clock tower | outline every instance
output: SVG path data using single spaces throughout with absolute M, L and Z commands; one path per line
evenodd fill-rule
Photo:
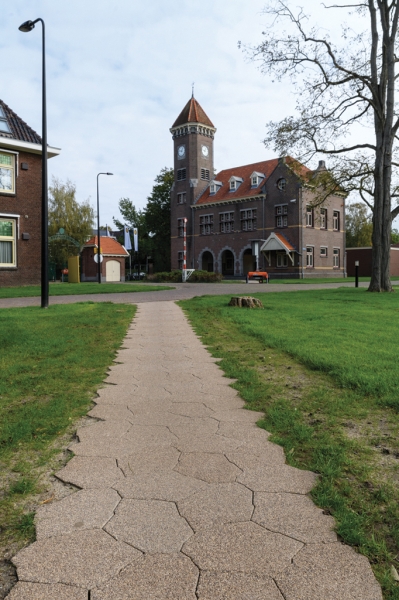
M 204 190 L 213 178 L 214 173 L 213 152 L 213 140 L 216 129 L 193 95 L 179 115 L 170 130 L 172 134 L 174 143 L 174 171 L 175 177 L 171 195 L 171 259 L 172 269 L 182 268 L 183 236 L 183 220 L 187 219 L 186 225 L 187 245 L 187 268 L 194 268 L 194 234 L 195 236 L 192 205 L 194 205 Z

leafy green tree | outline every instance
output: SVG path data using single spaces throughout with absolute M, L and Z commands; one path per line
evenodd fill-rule
M 51 187 L 49 185 L 49 207 L 48 212 L 49 226 L 48 224 L 49 237 L 54 236 L 62 228 L 65 234 L 73 239 L 82 247 L 92 234 L 92 229 L 94 225 L 94 210 L 88 199 L 80 204 L 76 199 L 76 186 L 72 182 L 68 180 L 64 183 L 57 178 L 53 178 Z M 59 268 L 66 263 L 69 257 L 79 253 L 79 248 L 68 240 L 58 239 L 49 242 L 49 252 L 51 258 Z
M 373 229 L 371 216 L 368 212 L 367 207 L 363 204 L 358 202 L 347 206 L 346 213 L 346 246 L 350 248 L 355 247 L 372 247 L 372 229 Z
M 392 229 L 391 236 L 391 243 L 394 244 L 398 244 L 399 242 L 399 231 L 396 229 Z
M 171 267 L 170 230 L 170 199 L 171 191 L 174 180 L 174 171 L 165 167 L 155 179 L 155 183 L 151 194 L 147 200 L 147 205 L 145 211 L 145 220 L 147 231 L 151 241 L 151 249 L 154 266 L 154 271 L 169 271 Z
M 372 212 L 373 230 L 372 275 L 368 291 L 392 291 L 389 263 L 392 220 L 399 214 L 399 103 L 397 98 L 399 22 L 399 0 L 362 0 L 358 2 L 320 3 L 326 13 L 321 27 L 311 23 L 311 15 L 306 15 L 301 7 L 290 6 L 289 0 L 267 0 L 265 11 L 269 21 L 263 40 L 258 46 L 249 50 L 251 57 L 260 61 L 262 71 L 270 73 L 279 80 L 288 78 L 294 83 L 296 95 L 296 114 L 288 116 L 280 122 L 269 122 L 265 144 L 273 146 L 280 155 L 294 153 L 303 163 L 320 154 L 329 156 L 329 167 L 332 173 L 332 193 L 337 188 L 357 191 Z M 330 14 L 336 15 L 341 10 L 341 32 L 331 35 L 326 28 Z M 348 14 L 353 13 L 357 23 L 356 32 L 348 25 Z M 361 138 L 357 138 L 360 128 L 362 132 Z

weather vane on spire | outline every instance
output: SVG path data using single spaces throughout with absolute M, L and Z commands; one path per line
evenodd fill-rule
M 194 98 L 194 86 L 195 82 L 193 82 L 192 85 L 192 98 Z

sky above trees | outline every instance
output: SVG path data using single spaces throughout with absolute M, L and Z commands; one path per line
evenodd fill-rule
M 114 176 L 100 179 L 101 222 L 112 224 L 112 217 L 119 218 L 118 202 L 121 197 L 129 197 L 139 209 L 144 207 L 157 175 L 163 167 L 173 167 L 172 142 L 169 129 L 191 94 L 191 84 L 195 81 L 195 96 L 217 128 L 215 139 L 215 166 L 216 170 L 272 158 L 275 153 L 263 146 L 266 121 L 284 119 L 295 106 L 294 91 L 287 82 L 278 82 L 260 73 L 256 63 L 248 61 L 236 43 L 255 45 L 261 41 L 266 22 L 263 0 L 228 0 L 193 0 L 189 2 L 153 0 L 146 3 L 121 0 L 111 5 L 103 0 L 71 0 L 62 3 L 51 0 L 15 0 L 3 7 L 0 29 L 0 47 L 7 60 L 2 63 L 3 86 L 0 97 L 40 134 L 41 130 L 41 33 L 39 28 L 25 35 L 17 30 L 24 20 L 42 17 L 46 22 L 48 105 L 48 139 L 50 144 L 62 148 L 62 155 L 49 161 L 49 173 L 63 180 L 69 179 L 76 184 L 77 198 L 80 202 L 90 197 L 94 206 L 96 198 L 96 174 L 101 171 L 112 171 Z M 302 0 L 301 4 L 316 22 L 323 13 L 314 0 Z M 332 32 L 341 35 L 339 16 L 332 11 L 328 26 Z M 356 17 L 347 23 L 357 28 Z

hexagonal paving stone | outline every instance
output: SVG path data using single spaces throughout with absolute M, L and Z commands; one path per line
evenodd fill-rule
M 122 458 L 118 460 L 118 465 L 122 470 L 126 477 L 130 477 L 139 473 L 148 473 L 156 471 L 160 471 L 173 470 L 177 464 L 181 453 L 175 447 L 169 447 L 160 449 L 143 449 L 131 455 Z
M 130 477 L 119 483 L 115 487 L 122 497 L 126 498 L 151 500 L 160 500 L 176 502 L 190 496 L 201 489 L 208 485 L 204 482 L 199 480 L 179 473 L 174 471 L 170 471 L 165 473 L 157 472 L 151 474 L 145 473 L 140 474 Z
M 309 471 L 300 470 L 287 465 L 279 465 L 279 466 L 259 468 L 252 470 L 245 471 L 238 477 L 237 481 L 247 486 L 254 491 L 273 492 L 283 492 L 303 494 L 309 493 L 317 481 L 317 475 Z
M 273 443 L 269 442 L 262 447 L 262 452 L 258 452 L 256 448 L 241 446 L 235 451 L 226 453 L 227 459 L 236 465 L 245 472 L 250 471 L 262 470 L 266 467 L 277 466 L 285 464 L 285 456 L 283 448 Z
M 337 542 L 330 544 L 311 544 L 307 546 L 294 558 L 293 564 L 275 578 L 285 600 L 382 600 L 383 596 L 379 585 L 376 580 L 366 557 L 359 555 L 350 547 Z
M 179 473 L 186 475 L 211 483 L 234 482 L 241 473 L 239 468 L 227 460 L 227 458 L 221 453 L 217 454 L 194 452 L 192 453 L 183 453 L 180 458 L 179 463 L 175 469 Z
M 95 457 L 83 457 L 75 456 L 69 461 L 65 467 L 56 473 L 56 477 L 63 481 L 77 486 L 81 488 L 99 488 L 110 487 L 115 483 L 125 478 L 122 472 L 118 467 L 115 458 Z
M 170 432 L 167 427 L 160 426 L 133 425 L 125 435 L 123 439 L 130 440 L 134 440 L 140 447 L 162 447 L 169 446 L 177 441 L 177 437 Z
M 196 402 L 195 403 L 183 402 L 173 402 L 170 412 L 174 414 L 179 415 L 190 417 L 207 417 L 212 416 L 213 412 L 210 408 L 206 407 L 204 404 Z
M 198 579 L 198 570 L 189 558 L 178 554 L 154 554 L 146 555 L 124 570 L 114 579 L 99 589 L 91 590 L 91 600 L 196 600 L 195 592 Z
M 194 534 L 186 521 L 180 516 L 174 503 L 154 500 L 133 500 L 123 499 L 116 510 L 115 515 L 104 528 L 118 540 L 122 540 L 143 551 L 152 553 L 156 552 L 167 553 L 180 551 L 182 544 Z
M 98 405 L 90 411 L 89 410 L 88 416 L 89 416 L 103 420 L 122 421 L 127 421 L 131 423 L 133 422 L 133 412 L 126 407 L 122 405 L 104 405 Z
M 42 583 L 61 583 L 88 589 L 106 582 L 123 568 L 134 561 L 141 553 L 137 550 L 125 544 L 118 542 L 101 530 L 81 531 L 66 535 L 50 538 L 35 542 L 18 553 L 12 560 L 18 570 L 18 580 Z
M 217 526 L 197 533 L 183 545 L 182 552 L 191 557 L 201 570 L 214 571 L 244 572 L 274 576 L 290 564 L 293 556 L 303 547 L 302 543 L 279 534 L 271 533 L 252 522 L 244 522 Z
M 258 574 L 212 572 L 201 572 L 197 592 L 199 600 L 284 600 L 284 599 L 273 580 L 269 577 Z
M 216 484 L 209 484 L 206 488 L 183 500 L 178 502 L 179 513 L 186 518 L 192 528 L 196 531 L 203 529 L 212 527 L 216 524 L 249 521 L 253 513 L 252 492 L 240 484 L 234 483 L 218 483 Z
M 201 437 L 187 437 L 179 439 L 177 443 L 173 443 L 175 447 L 182 452 L 187 453 L 224 453 L 235 450 L 239 447 L 241 442 L 215 434 Z
M 71 533 L 78 530 L 99 529 L 103 527 L 113 515 L 114 510 L 120 501 L 120 497 L 115 490 L 107 489 L 100 490 L 96 489 L 90 489 L 88 490 L 82 490 L 53 503 L 39 507 L 35 516 L 36 532 L 36 536 L 38 540 L 48 537 Z
M 252 519 L 255 522 L 272 531 L 287 535 L 305 543 L 328 542 L 338 541 L 333 529 L 335 523 L 332 517 L 324 515 L 322 510 L 316 507 L 310 498 L 304 495 L 283 493 L 260 493 L 254 495 L 255 510 Z
M 217 433 L 219 422 L 211 418 L 197 418 L 193 417 L 191 418 L 169 414 L 170 416 L 174 416 L 177 420 L 169 422 L 168 427 L 172 433 L 182 440 L 195 437 L 206 437 L 211 436 Z M 184 418 L 185 422 L 180 421 Z
M 53 585 L 33 583 L 23 582 L 18 582 L 11 591 L 7 597 L 7 600 L 87 600 L 88 594 L 87 590 L 70 586 L 57 584 Z
M 123 436 L 132 426 L 128 421 L 108 421 L 106 422 L 94 422 L 94 424 L 78 428 L 76 433 L 80 442 L 87 442 L 100 439 L 103 440 L 119 438 Z

